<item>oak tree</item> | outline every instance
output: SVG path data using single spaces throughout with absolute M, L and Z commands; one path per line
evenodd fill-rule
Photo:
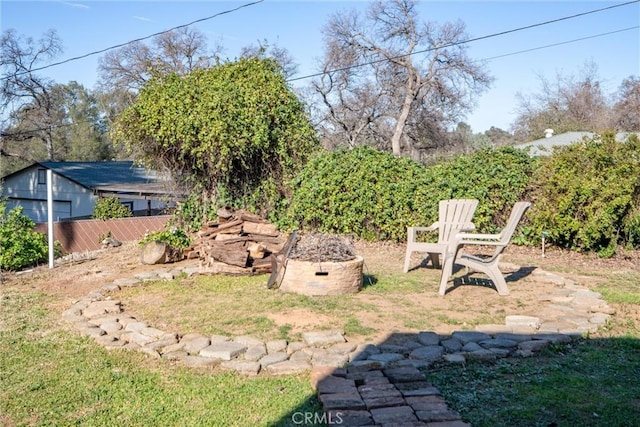
M 544 137 L 546 129 L 553 129 L 555 134 L 573 131 L 581 131 L 600 132 L 613 127 L 611 109 L 595 64 L 587 63 L 580 71 L 580 75 L 558 73 L 554 80 L 539 75 L 540 87 L 535 93 L 518 93 L 518 114 L 512 126 L 517 139 L 524 141 L 533 140 Z
M 467 54 L 464 42 L 468 39 L 463 22 L 422 22 L 417 10 L 418 0 L 373 1 L 364 15 L 355 10 L 333 14 L 323 30 L 326 44 L 321 76 L 312 82 L 323 107 L 323 135 L 340 135 L 345 145 L 363 145 L 373 140 L 376 145 L 385 144 L 395 155 L 408 154 L 416 156 L 418 146 L 417 131 L 425 116 L 436 122 L 436 128 L 444 128 L 455 123 L 473 107 L 475 96 L 488 88 L 492 80 L 481 64 L 472 60 Z
M 640 77 L 636 76 L 630 76 L 622 82 L 618 90 L 614 107 L 615 126 L 616 130 L 623 132 L 640 132 Z

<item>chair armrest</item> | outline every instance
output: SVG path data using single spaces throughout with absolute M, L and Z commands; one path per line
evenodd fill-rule
M 438 229 L 439 227 L 439 222 L 436 222 L 431 225 L 431 226 L 427 227 L 417 226 L 409 227 L 407 228 L 416 231 L 433 231 Z
M 469 222 L 471 223 L 467 223 L 461 226 L 460 231 L 464 232 L 471 231 L 475 230 L 475 226 L 473 222 Z
M 456 246 L 459 246 L 467 244 L 484 245 L 494 245 L 496 246 L 504 244 L 499 234 L 485 234 L 463 233 L 459 233 L 455 235 L 456 242 Z

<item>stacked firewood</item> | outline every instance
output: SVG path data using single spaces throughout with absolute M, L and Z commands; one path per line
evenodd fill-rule
M 193 246 L 186 251 L 186 258 L 191 259 L 199 259 L 201 270 L 208 273 L 233 274 L 249 274 L 270 273 L 272 268 L 271 254 L 279 252 L 283 247 L 286 241 L 286 236 L 281 235 L 276 226 L 270 223 L 259 216 L 240 210 L 234 210 L 230 208 L 222 208 L 217 211 L 218 219 L 205 224 L 197 234 Z

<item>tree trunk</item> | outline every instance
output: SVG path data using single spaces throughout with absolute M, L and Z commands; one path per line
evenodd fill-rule
M 411 82 L 408 82 L 406 89 L 406 94 L 397 121 L 391 141 L 393 155 L 399 156 L 402 154 L 401 149 L 401 140 L 411 108 L 415 95 Z

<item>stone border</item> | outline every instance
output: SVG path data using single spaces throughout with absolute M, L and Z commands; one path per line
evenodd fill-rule
M 394 334 L 380 344 L 358 344 L 349 342 L 339 330 L 305 332 L 300 343 L 283 340 L 262 341 L 250 336 L 205 336 L 197 333 L 181 334 L 159 330 L 124 312 L 121 301 L 112 298 L 112 294 L 125 287 L 139 286 L 146 281 L 171 280 L 182 274 L 192 275 L 200 272 L 198 266 L 179 269 L 164 268 L 107 284 L 88 294 L 63 313 L 62 317 L 83 334 L 94 338 L 96 342 L 108 349 L 129 349 L 143 352 L 153 357 L 180 362 L 189 367 L 217 367 L 253 377 L 263 372 L 270 374 L 293 374 L 311 370 L 312 382 L 329 424 L 352 425 L 396 425 L 466 427 L 459 414 L 449 408 L 438 390 L 426 381 L 422 370 L 439 361 L 464 365 L 467 360 L 494 360 L 505 357 L 529 357 L 552 344 L 568 343 L 603 326 L 614 312 L 600 295 L 556 274 L 537 269 L 532 273 L 536 280 L 554 284 L 554 291 L 539 298 L 550 303 L 535 316 L 519 315 L 506 315 L 505 324 L 479 325 L 472 331 L 456 331 L 448 335 L 440 335 L 434 332 L 404 333 Z
M 555 284 L 557 289 L 549 295 L 542 295 L 540 299 L 550 304 L 536 316 L 508 315 L 504 324 L 478 325 L 475 331 L 457 331 L 445 337 L 432 332 L 419 332 L 405 342 L 375 344 L 358 344 L 349 342 L 340 331 L 320 331 L 303 333 L 303 342 L 289 342 L 278 340 L 264 342 L 249 336 L 228 337 L 219 335 L 209 336 L 193 333 L 182 335 L 157 329 L 123 311 L 121 300 L 113 299 L 113 294 L 123 287 L 138 286 L 147 281 L 158 280 L 171 280 L 182 274 L 191 275 L 199 273 L 199 267 L 187 267 L 179 269 L 163 268 L 106 284 L 85 296 L 63 313 L 63 318 L 83 334 L 91 337 L 108 349 L 124 348 L 142 351 L 154 357 L 183 362 L 189 366 L 218 366 L 254 376 L 263 371 L 276 374 L 286 374 L 304 371 L 316 366 L 369 366 L 376 369 L 387 367 L 409 365 L 422 367 L 441 359 L 454 363 L 462 363 L 469 358 L 490 359 L 511 356 L 527 356 L 551 343 L 566 342 L 594 331 L 606 323 L 614 312 L 599 295 L 558 275 L 540 270 L 533 273 L 537 280 Z

